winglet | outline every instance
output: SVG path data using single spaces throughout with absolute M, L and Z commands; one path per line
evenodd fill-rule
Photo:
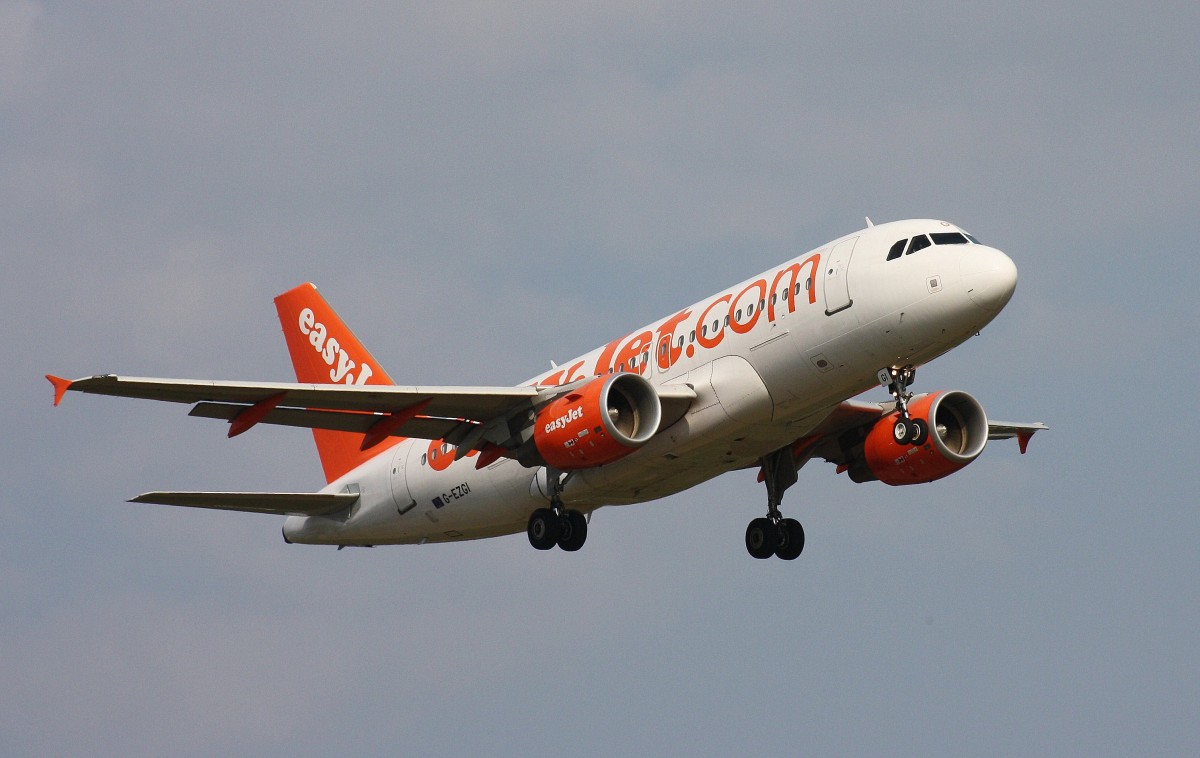
M 48 374 L 47 373 L 46 378 L 51 382 L 54 387 L 54 399 L 53 404 L 56 408 L 61 402 L 65 393 L 70 387 L 73 381 Z

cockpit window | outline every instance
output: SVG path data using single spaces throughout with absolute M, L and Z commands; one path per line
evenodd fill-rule
M 957 244 L 967 244 L 968 241 L 964 235 L 958 232 L 944 232 L 942 233 L 932 233 L 931 235 L 934 245 Z
M 912 238 L 911 244 L 906 254 L 911 254 L 930 246 L 931 244 L 929 238 L 923 234 Z
M 955 232 L 932 232 L 927 235 L 921 234 L 910 239 L 903 239 L 894 243 L 889 250 L 887 257 L 888 261 L 898 259 L 904 255 L 916 252 L 932 245 L 963 245 L 971 243 L 979 244 L 977 239 L 971 235 L 964 232 L 953 231 Z

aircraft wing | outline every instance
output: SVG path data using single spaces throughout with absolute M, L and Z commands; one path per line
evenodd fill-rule
M 74 380 L 46 376 L 54 384 L 56 406 L 67 390 L 93 394 L 194 404 L 189 415 L 230 421 L 230 437 L 260 423 L 378 435 L 377 440 L 389 435 L 460 442 L 476 427 L 514 416 L 548 402 L 578 384 L 549 387 L 479 387 L 351 385 L 190 380 L 102 375 Z M 696 396 L 694 390 L 681 384 L 656 387 L 663 408 L 661 428 L 667 428 L 682 416 Z
M 993 421 L 989 420 L 989 440 L 1019 438 L 1025 435 L 1031 436 L 1038 431 L 1050 429 L 1046 424 L 1040 422 L 1030 423 L 1020 423 Z
M 815 456 L 840 465 L 845 464 L 842 440 L 844 435 L 869 426 L 893 411 L 895 407 L 893 401 L 876 403 L 852 400 L 846 400 L 834 406 L 824 420 L 817 424 L 806 436 L 793 443 L 793 452 L 798 469 Z M 1029 441 L 1036 432 L 1050 429 L 1042 422 L 1002 422 L 989 420 L 988 440 L 996 440 L 1017 438 L 1022 455 L 1026 452 Z
M 319 408 L 333 411 L 390 413 L 405 410 L 428 400 L 422 411 L 423 415 L 485 421 L 502 414 L 521 403 L 536 399 L 540 392 L 534 387 L 436 387 L 373 385 L 352 385 L 190 380 L 101 375 L 71 381 L 50 379 L 56 386 L 56 400 L 60 400 L 66 390 L 128 398 L 149 399 L 190 404 L 211 401 L 251 406 L 284 394 L 278 407 Z

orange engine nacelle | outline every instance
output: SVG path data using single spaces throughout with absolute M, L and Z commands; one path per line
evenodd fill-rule
M 645 444 L 658 430 L 661 418 L 661 404 L 653 386 L 638 374 L 617 373 L 597 378 L 557 398 L 539 411 L 534 422 L 533 440 L 542 462 L 551 467 L 565 471 L 599 466 L 618 460 Z
M 925 483 L 946 477 L 966 466 L 984 450 L 988 436 L 988 422 L 983 408 L 973 396 L 961 391 L 950 391 L 925 395 L 909 403 L 910 416 L 925 422 L 929 431 L 927 440 L 921 446 L 901 445 L 894 442 L 892 430 L 899 413 L 893 412 L 877 422 L 868 433 L 863 445 L 862 458 L 866 471 L 860 466 L 851 468 L 856 482 L 876 479 L 893 486 Z

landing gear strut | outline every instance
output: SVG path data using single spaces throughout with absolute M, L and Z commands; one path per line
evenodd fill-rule
M 897 445 L 919 446 L 927 440 L 929 431 L 927 423 L 920 419 L 913 419 L 908 412 L 908 401 L 914 396 L 907 390 L 915 378 L 915 368 L 910 365 L 901 368 L 893 367 L 881 369 L 878 374 L 879 381 L 889 392 L 896 401 L 896 411 L 900 414 L 893 425 L 893 438 Z
M 583 546 L 587 536 L 587 519 L 580 511 L 565 508 L 561 499 L 563 473 L 547 468 L 547 478 L 551 491 L 551 508 L 537 508 L 531 515 L 527 527 L 527 535 L 532 546 L 539 550 L 550 550 L 556 545 L 565 551 L 577 551 Z
M 751 556 L 757 559 L 765 559 L 774 555 L 784 560 L 795 560 L 803 550 L 805 539 L 804 530 L 797 520 L 783 517 L 779 509 L 784 491 L 797 481 L 796 465 L 792 450 L 790 445 L 763 457 L 761 462 L 763 478 L 767 488 L 768 500 L 768 513 L 766 517 L 753 519 L 746 528 L 746 547 Z

